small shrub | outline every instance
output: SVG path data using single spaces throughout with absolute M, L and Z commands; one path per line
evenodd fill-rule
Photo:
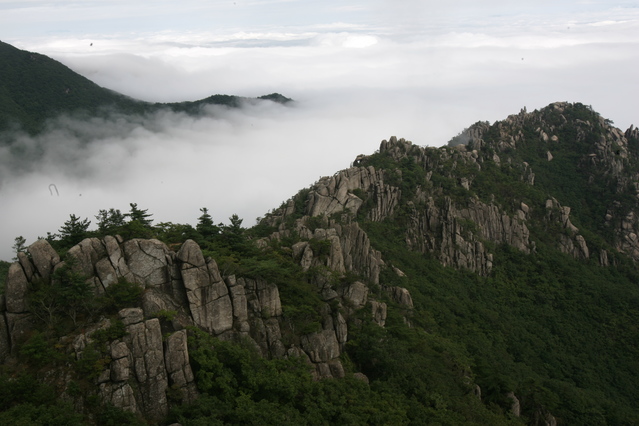
M 104 310 L 114 313 L 124 308 L 138 306 L 140 302 L 140 298 L 144 290 L 139 284 L 129 282 L 123 278 L 120 278 L 117 283 L 110 285 L 100 299 L 100 304 Z
M 153 317 L 162 320 L 170 322 L 174 319 L 177 314 L 177 310 L 163 310 L 165 309 L 157 311 L 153 315 Z
M 49 344 L 45 334 L 40 332 L 36 332 L 23 344 L 19 351 L 21 357 L 27 362 L 35 367 L 41 367 L 54 360 L 57 358 L 57 354 Z
M 125 325 L 122 321 L 116 320 L 107 328 L 98 330 L 94 332 L 91 336 L 96 342 L 100 343 L 104 343 L 118 339 L 122 338 L 127 334 Z
M 315 238 L 309 239 L 309 244 L 315 256 L 321 258 L 325 258 L 329 256 L 331 251 L 332 244 L 330 240 L 320 240 Z
M 95 344 L 89 344 L 82 353 L 81 358 L 76 361 L 75 366 L 76 370 L 80 375 L 85 377 L 90 380 L 97 378 L 101 373 L 111 362 L 111 358 L 105 355 L 96 348 Z

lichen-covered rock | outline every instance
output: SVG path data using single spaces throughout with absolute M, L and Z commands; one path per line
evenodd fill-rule
M 176 257 L 181 263 L 181 274 L 187 297 L 191 314 L 195 323 L 206 331 L 216 334 L 220 334 L 231 329 L 233 325 L 233 309 L 227 287 L 220 275 L 215 261 L 211 259 L 206 263 L 198 244 L 191 240 L 187 240 L 182 246 Z
M 135 239 L 124 242 L 123 247 L 124 255 L 128 268 L 131 273 L 131 281 L 144 285 L 146 287 L 158 287 L 170 285 L 171 279 L 168 268 L 169 256 L 169 251 L 165 244 L 155 239 L 148 240 L 140 239 Z
M 28 311 L 27 296 L 29 285 L 27 278 L 20 263 L 14 263 L 10 265 L 5 284 L 5 309 L 11 313 L 24 313 Z
M 187 341 L 187 335 L 185 329 L 174 333 L 167 337 L 166 341 L 165 356 L 165 362 L 169 380 L 169 384 L 172 389 L 176 389 L 181 393 L 182 399 L 186 403 L 191 402 L 197 398 L 198 394 L 189 360 Z
M 402 287 L 393 286 L 391 287 L 387 287 L 386 290 L 390 295 L 393 300 L 399 305 L 405 308 L 409 309 L 413 309 L 413 302 L 410 293 L 407 289 Z
M 373 320 L 375 323 L 382 327 L 384 327 L 387 316 L 387 306 L 385 303 L 372 300 L 371 302 L 371 312 Z
M 53 270 L 54 266 L 60 263 L 60 257 L 46 240 L 42 239 L 39 239 L 28 247 L 28 251 L 31 257 L 32 262 L 39 276 L 44 280 L 48 280 Z
M 166 394 L 168 383 L 167 373 L 164 360 L 164 349 L 159 319 L 151 319 L 143 322 L 132 324 L 126 327 L 127 334 L 123 339 L 129 348 L 132 360 L 132 370 L 138 383 L 139 395 L 136 399 L 143 412 L 152 419 L 162 419 L 168 412 L 168 404 Z
M 365 306 L 367 302 L 368 293 L 369 289 L 366 285 L 359 281 L 356 281 L 344 289 L 342 296 L 347 303 L 355 309 L 359 309 Z

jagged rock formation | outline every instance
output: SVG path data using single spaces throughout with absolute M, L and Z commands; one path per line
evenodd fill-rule
M 528 112 L 524 108 L 521 112 L 493 125 L 483 122 L 476 123 L 451 141 L 449 148 L 423 148 L 395 137 L 382 141 L 378 153 L 373 156 L 360 155 L 354 162 L 355 166 L 322 179 L 267 217 L 266 221 L 272 225 L 284 223 L 287 217 L 301 213 L 309 216 L 364 215 L 364 219 L 379 222 L 393 218 L 402 205 L 407 218 L 406 243 L 414 250 L 434 255 L 445 265 L 467 269 L 486 275 L 492 270 L 493 255 L 486 245 L 507 244 L 525 253 L 534 252 L 536 243 L 530 239 L 530 223 L 538 220 L 542 214 L 548 228 L 553 229 L 556 247 L 575 258 L 588 259 L 595 253 L 602 265 L 607 265 L 609 249 L 618 250 L 639 261 L 639 206 L 627 212 L 628 203 L 619 202 L 633 197 L 635 205 L 639 197 L 639 173 L 631 171 L 631 162 L 639 159 L 639 152 L 633 146 L 639 142 L 639 131 L 633 127 L 623 132 L 584 105 L 557 102 L 540 111 Z M 532 187 L 543 187 L 546 182 L 538 184 L 530 161 L 558 163 L 557 155 L 566 156 L 566 150 L 577 151 L 575 175 L 591 184 L 596 183 L 603 187 L 615 186 L 615 195 L 608 202 L 600 224 L 610 229 L 614 237 L 608 240 L 610 247 L 593 248 L 569 218 L 575 207 L 553 197 L 546 198 L 547 202 L 534 204 L 523 200 L 504 200 L 503 195 L 483 183 L 482 174 L 497 169 Z M 402 165 L 418 164 L 424 172 L 423 183 L 419 183 L 408 193 L 402 188 L 410 178 Z M 390 158 L 396 165 L 382 169 L 376 166 L 375 155 Z
M 492 255 L 485 247 L 484 241 L 509 244 L 526 253 L 534 249 L 534 243 L 529 240 L 529 231 L 526 225 L 528 207 L 524 203 L 511 215 L 497 205 L 485 203 L 475 198 L 469 198 L 461 205 L 445 195 L 441 195 L 440 190 L 427 187 L 418 187 L 415 194 L 407 201 L 400 188 L 384 181 L 389 170 L 378 170 L 371 165 L 349 168 L 329 177 L 323 178 L 309 189 L 304 202 L 304 214 L 311 216 L 325 215 L 329 216 L 344 213 L 357 214 L 361 209 L 365 209 L 366 219 L 378 222 L 391 218 L 402 201 L 408 205 L 410 224 L 405 236 L 406 242 L 412 249 L 426 253 L 435 253 L 443 264 L 461 268 L 466 268 L 482 274 L 488 274 L 492 267 Z M 409 157 L 426 170 L 437 170 L 443 162 L 462 162 L 481 171 L 480 157 L 474 152 L 469 152 L 462 148 L 450 151 L 420 148 L 404 140 L 393 137 L 381 142 L 379 153 L 400 161 Z M 295 201 L 290 199 L 287 204 L 264 219 L 273 225 L 281 224 L 295 212 Z M 524 166 L 522 170 L 522 179 L 532 180 L 529 168 Z M 401 170 L 396 170 L 391 180 L 401 185 Z M 472 183 L 463 177 L 458 184 L 467 189 Z M 359 156 L 357 163 L 366 164 L 367 157 Z M 429 171 L 425 179 L 429 182 L 433 172 Z
M 449 147 L 425 148 L 395 137 L 382 141 L 378 153 L 358 156 L 351 167 L 323 178 L 270 213 L 261 221 L 268 232 L 253 241 L 264 253 L 273 250 L 293 263 L 305 285 L 310 285 L 317 302 L 306 327 L 301 327 L 287 316 L 286 283 L 255 274 L 228 273 L 223 260 L 206 257 L 196 242 L 188 239 L 174 251 L 157 239 L 134 239 L 126 241 L 117 236 L 85 239 L 68 251 L 75 270 L 84 276 L 98 296 L 123 279 L 144 289 L 139 307 L 127 308 L 60 339 L 60 344 L 77 360 L 88 359 L 100 334 L 121 322 L 125 331 L 120 337 L 107 340 L 103 365 L 95 378 L 96 394 L 102 401 L 157 421 L 165 416 L 177 394 L 185 403 L 199 398 L 186 344 L 190 325 L 222 339 L 249 342 L 262 356 L 272 358 L 301 357 L 313 368 L 315 379 L 345 377 L 341 358 L 362 317 L 390 331 L 390 323 L 416 328 L 416 310 L 425 303 L 423 292 L 414 300 L 410 292 L 396 283 L 409 282 L 404 273 L 392 264 L 396 262 L 410 275 L 421 269 L 385 258 L 372 241 L 385 241 L 374 231 L 385 226 L 385 236 L 417 258 L 480 274 L 488 283 L 501 254 L 521 256 L 560 251 L 585 264 L 614 265 L 622 252 L 639 262 L 639 173 L 633 165 L 639 158 L 639 129 L 619 130 L 584 106 L 557 102 L 538 112 L 523 111 L 495 124 L 478 122 L 454 139 Z M 11 265 L 0 307 L 0 360 L 15 360 L 20 346 L 33 332 L 37 319 L 30 304 L 30 292 L 38 285 L 46 285 L 70 260 L 63 261 L 45 240 L 38 240 Z M 514 417 L 527 417 L 535 424 L 556 424 L 556 418 L 542 405 L 532 411 L 526 395 L 503 391 L 504 407 Z M 463 383 L 482 401 L 481 389 L 467 373 Z M 591 185 L 593 195 L 574 191 Z M 161 316 L 168 311 L 176 313 L 170 321 Z M 360 380 L 368 382 L 366 375 L 355 373 Z M 543 296 L 533 303 L 545 303 Z
M 530 150 L 531 146 L 541 143 L 540 149 L 548 161 L 554 161 L 558 152 L 570 150 L 577 167 L 578 178 L 583 180 L 586 185 L 598 185 L 589 195 L 612 188 L 614 195 L 602 200 L 595 200 L 590 203 L 606 202 L 605 212 L 598 210 L 600 223 L 615 236 L 608 240 L 612 248 L 639 260 L 639 249 L 636 231 L 639 225 L 636 212 L 636 202 L 639 196 L 639 175 L 634 169 L 633 163 L 639 159 L 636 145 L 639 140 L 639 132 L 632 126 L 624 132 L 585 105 L 556 102 L 539 111 L 527 112 L 524 108 L 518 115 L 512 115 L 491 127 L 488 123 L 477 123 L 458 136 L 457 141 L 464 142 L 468 151 L 477 152 L 492 150 L 498 155 L 517 150 Z M 558 246 L 562 251 L 578 258 L 589 258 L 591 254 L 587 242 L 568 218 L 572 206 L 561 206 L 557 200 L 550 198 L 546 204 L 549 219 L 560 223 L 565 232 L 560 235 Z M 607 254 L 605 249 L 599 248 L 600 264 L 607 264 Z M 516 155 L 508 160 L 514 163 Z M 635 205 L 629 212 L 630 204 Z
M 191 401 L 198 397 L 189 360 L 185 326 L 192 325 L 222 339 L 248 338 L 264 357 L 301 356 L 314 366 L 318 378 L 345 376 L 340 357 L 348 337 L 347 321 L 341 312 L 333 310 L 327 303 L 322 310 L 321 330 L 301 335 L 285 346 L 282 337 L 282 307 L 278 286 L 263 279 L 222 275 L 214 259 L 204 257 L 197 243 L 189 239 L 175 253 L 159 240 L 126 240 L 110 236 L 103 239 L 87 238 L 67 252 L 76 260 L 73 267 L 90 282 L 96 294 L 104 293 L 111 285 L 123 279 L 143 287 L 142 308 L 123 309 L 117 314 L 127 330 L 124 337 L 108 342 L 108 360 L 96 381 L 101 401 L 130 411 L 143 413 L 148 419 L 160 419 L 167 414 L 169 407 L 167 392 L 179 392 L 182 401 Z M 348 271 L 358 274 L 372 284 L 379 284 L 379 269 L 384 264 L 379 253 L 371 248 L 368 238 L 355 222 L 343 225 L 332 223 L 330 227 L 310 230 L 299 219 L 296 230 L 307 239 L 294 245 L 292 254 L 304 269 L 321 267 L 327 273 L 316 276 L 324 301 L 338 301 L 337 306 L 346 308 L 346 315 L 369 306 L 375 323 L 384 326 L 387 304 L 370 299 L 368 285 L 357 280 L 345 288 L 335 288 L 328 277 L 330 273 L 344 274 Z M 46 240 L 39 240 L 18 256 L 20 261 L 11 265 L 0 315 L 0 354 L 3 360 L 16 355 L 16 350 L 34 328 L 35 319 L 28 302 L 30 288 L 35 281 L 51 282 L 53 271 L 65 265 Z M 82 359 L 95 331 L 109 329 L 113 321 L 105 319 L 74 337 L 64 338 L 77 359 Z M 164 338 L 160 320 L 154 315 L 168 311 L 178 312 L 169 329 L 169 335 Z M 391 292 L 398 302 L 412 309 L 411 295 L 405 289 L 393 288 Z M 270 238 L 275 240 L 290 231 L 283 230 Z

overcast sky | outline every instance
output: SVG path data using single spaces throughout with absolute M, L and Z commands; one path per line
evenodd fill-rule
M 348 167 L 357 154 L 375 152 L 381 140 L 396 134 L 423 146 L 440 146 L 475 121 L 497 121 L 526 107 L 532 111 L 557 100 L 587 103 L 623 130 L 639 122 L 636 101 L 639 90 L 639 1 L 527 1 L 499 0 L 415 1 L 259 0 L 72 1 L 0 1 L 0 39 L 19 48 L 48 55 L 103 86 L 146 101 L 179 101 L 200 99 L 218 93 L 255 97 L 277 91 L 297 101 L 288 107 L 265 102 L 232 111 L 216 108 L 200 119 L 165 113 L 143 118 L 116 117 L 88 123 L 64 116 L 50 124 L 50 131 L 35 139 L 20 137 L 23 147 L 48 146 L 44 162 L 19 170 L 7 152 L 0 153 L 2 221 L 0 227 L 0 259 L 10 260 L 14 237 L 22 234 L 30 242 L 58 229 L 71 213 L 93 220 L 99 209 L 116 208 L 127 211 L 131 202 L 148 209 L 157 222 L 196 223 L 200 207 L 208 207 L 216 222 L 225 222 L 232 213 L 240 214 L 247 226 L 320 177 Z M 52 182 L 58 188 L 59 196 L 50 192 Z M 83 148 L 79 139 L 92 141 Z

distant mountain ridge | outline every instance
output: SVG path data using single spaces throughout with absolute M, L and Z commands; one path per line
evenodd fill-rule
M 161 108 L 168 108 L 193 114 L 199 113 L 202 106 L 208 104 L 224 105 L 237 108 L 242 101 L 249 98 L 227 95 L 214 95 L 201 100 L 170 103 L 154 103 L 137 100 L 99 86 L 88 79 L 76 73 L 64 65 L 44 55 L 18 49 L 6 43 L 0 41 L 0 131 L 17 125 L 31 133 L 36 133 L 42 130 L 45 121 L 62 113 L 81 111 L 94 115 L 99 114 L 102 108 L 115 108 L 123 113 L 140 114 L 154 111 Z M 258 98 L 284 103 L 291 100 L 279 94 L 275 93 Z

